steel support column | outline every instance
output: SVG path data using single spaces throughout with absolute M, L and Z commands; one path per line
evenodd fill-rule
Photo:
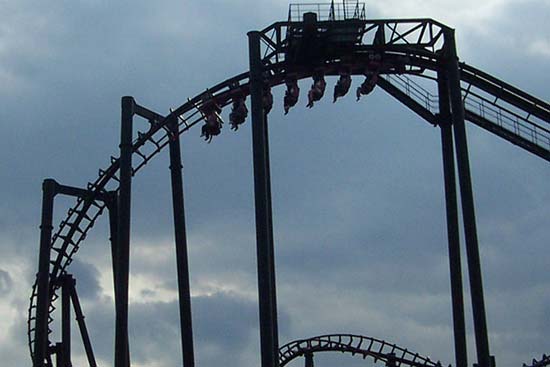
M 50 354 L 51 354 L 55 353 L 56 357 L 55 359 L 56 363 L 56 367 L 64 367 L 64 355 L 63 346 L 61 342 L 59 342 L 55 344 L 55 346 L 50 350 Z
M 262 101 L 262 76 L 263 68 L 261 63 L 260 46 L 260 32 L 248 32 L 249 42 L 250 78 L 253 156 L 254 170 L 255 215 L 256 227 L 257 255 L 259 302 L 260 335 L 261 343 L 261 367 L 274 367 L 278 365 L 278 356 L 276 326 L 276 310 L 274 306 L 276 303 L 273 253 L 271 204 L 267 126 Z
M 314 367 L 314 356 L 312 352 L 307 352 L 309 353 L 305 353 L 304 357 L 305 361 L 304 366 L 307 367 Z
M 465 323 L 460 245 L 459 236 L 459 226 L 457 200 L 454 154 L 449 91 L 448 81 L 444 73 L 439 72 L 438 77 L 439 117 L 439 124 L 441 131 L 441 138 L 444 176 L 448 243 L 451 289 L 452 309 L 454 332 L 455 360 L 457 367 L 467 367 L 467 353 Z
M 48 339 L 48 315 L 50 290 L 49 275 L 50 255 L 51 239 L 52 235 L 53 207 L 57 184 L 53 179 L 45 179 L 42 187 L 43 193 L 40 231 L 39 268 L 37 276 L 37 294 L 36 325 L 34 345 L 34 367 L 44 367 L 49 346 Z
M 113 282 L 115 297 L 118 295 L 117 288 L 118 284 L 117 279 L 118 274 L 117 271 L 117 253 L 118 217 L 118 196 L 116 192 L 112 192 L 110 199 L 106 203 L 107 208 L 109 217 L 109 228 L 111 253 L 112 267 L 113 278 Z M 116 304 L 116 298 L 115 301 Z
M 106 202 L 107 207 L 109 215 L 109 228 L 112 266 L 113 280 L 113 284 L 115 296 L 115 305 L 117 304 L 119 295 L 118 288 L 118 278 L 117 264 L 118 248 L 117 244 L 118 228 L 118 193 L 115 191 L 110 191 L 108 195 Z M 127 365 L 131 365 L 130 364 L 129 350 L 127 346 L 128 353 L 127 360 L 128 360 Z
M 70 300 L 72 284 L 73 280 L 72 276 L 67 274 L 63 276 L 61 280 L 62 284 L 61 295 L 61 323 L 62 333 L 61 337 L 62 357 L 62 367 L 71 367 L 71 350 L 70 307 L 71 307 Z
M 481 270 L 473 194 L 465 125 L 465 116 L 460 84 L 460 74 L 454 32 L 450 30 L 445 33 L 445 49 L 447 60 L 447 70 L 449 83 L 453 128 L 455 136 L 455 145 L 460 188 L 466 247 L 474 325 L 477 355 L 479 367 L 491 367 L 491 363 L 488 338 Z
M 269 225 L 269 239 L 271 244 L 270 249 L 270 276 L 271 274 L 270 283 L 270 291 L 272 295 L 271 300 L 271 308 L 273 324 L 273 337 L 275 350 L 278 353 L 279 348 L 278 331 L 277 302 L 276 282 L 274 241 L 273 226 Z M 267 161 L 267 186 L 268 212 L 270 216 L 269 222 L 272 223 L 272 202 L 271 189 L 270 168 L 268 128 L 267 129 L 268 114 L 264 112 L 264 119 L 266 128 L 265 131 L 266 153 Z M 276 353 L 276 365 L 278 365 L 278 356 Z
M 132 97 L 127 96 L 122 98 L 121 103 L 121 124 L 120 161 L 120 177 L 117 225 L 117 245 L 116 268 L 117 274 L 116 278 L 117 286 L 115 287 L 116 319 L 115 342 L 115 367 L 125 367 L 129 366 L 128 354 L 129 354 L 128 340 L 128 304 L 129 270 L 130 227 L 131 207 L 132 154 L 133 119 L 135 102 Z
M 170 136 L 169 148 L 173 211 L 176 253 L 179 305 L 183 367 L 194 367 L 194 352 L 191 301 L 189 271 L 186 229 L 184 203 L 181 152 L 177 118 L 173 117 L 169 122 Z

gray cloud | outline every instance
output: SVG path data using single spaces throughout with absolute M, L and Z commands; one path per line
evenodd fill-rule
M 12 290 L 13 282 L 8 272 L 1 269 L 0 270 L 0 292 L 4 294 L 8 293 Z
M 282 341 L 329 332 L 354 332 L 386 338 L 423 354 L 430 354 L 446 363 L 452 362 L 452 349 L 439 133 L 379 91 L 357 104 L 350 96 L 334 105 L 325 100 L 306 112 L 304 97 L 286 118 L 281 113 L 281 89 L 275 91 L 276 107 L 270 116 L 270 129 L 275 228 Z M 0 97 L 0 124 L 7 139 L 1 148 L 0 230 L 15 239 L 1 249 L 14 255 L 14 264 L 21 259 L 35 265 L 40 211 L 40 180 L 52 176 L 67 184 L 84 186 L 117 150 L 119 97 L 132 93 L 142 105 L 164 112 L 214 83 L 247 69 L 246 31 L 285 17 L 287 2 L 185 2 L 59 3 L 40 6 L 26 0 L 10 4 L 0 28 Z M 182 137 L 192 289 L 200 294 L 193 299 L 198 361 L 204 366 L 258 364 L 257 316 L 251 295 L 256 293 L 254 220 L 250 132 L 247 127 L 232 135 L 226 125 L 222 135 L 208 146 L 201 141 L 196 130 Z M 492 348 L 500 366 L 517 366 L 544 352 L 549 313 L 546 248 L 550 174 L 546 163 L 477 128 L 468 129 Z M 545 1 L 505 2 L 481 22 L 449 16 L 458 31 L 462 59 L 548 100 L 546 81 L 539 76 L 547 67 L 547 57 L 533 52 L 528 41 L 544 28 L 548 6 Z M 132 274 L 151 282 L 142 292 L 143 302 L 131 306 L 133 350 L 136 361 L 172 365 L 179 362 L 177 307 L 174 302 L 154 299 L 175 290 L 175 261 L 172 254 L 155 260 L 137 252 L 132 258 Z M 77 278 L 77 285 L 98 354 L 107 364 L 111 362 L 114 306 L 102 292 L 99 270 L 110 269 L 105 218 L 89 236 L 71 270 Z M 171 251 L 172 229 L 167 155 L 163 153 L 135 178 L 133 202 L 133 251 L 141 247 L 161 253 Z M 27 363 L 23 310 L 9 333 L 17 343 L 3 343 L 1 354 L 16 364 Z M 414 8 L 427 12 L 434 4 L 410 2 L 399 9 L 412 17 Z M 22 290 L 17 304 L 25 304 L 35 272 L 28 271 L 29 290 Z M 60 217 L 70 200 L 56 200 L 56 217 Z M 387 14 L 386 4 L 373 4 L 373 14 Z M 319 363 L 339 364 L 340 356 L 328 356 Z M 135 127 L 142 130 L 147 124 L 139 120 Z
M 71 273 L 77 281 L 76 285 L 78 289 L 78 293 L 81 298 L 86 299 L 94 299 L 98 298 L 102 290 L 99 281 L 100 274 L 98 270 L 94 266 L 76 258 L 71 265 L 70 270 Z
M 258 332 L 256 322 L 257 314 L 255 303 L 234 294 L 221 292 L 206 296 L 192 297 L 194 313 L 193 318 L 197 362 L 209 365 L 228 363 L 238 365 L 250 351 L 251 343 Z M 135 303 L 130 305 L 130 345 L 133 360 L 138 363 L 153 363 L 159 366 L 179 364 L 181 349 L 179 338 L 179 318 L 177 301 L 162 302 Z M 112 359 L 112 344 L 114 327 L 113 306 L 107 298 L 101 302 L 88 305 L 87 320 L 98 356 L 106 362 Z

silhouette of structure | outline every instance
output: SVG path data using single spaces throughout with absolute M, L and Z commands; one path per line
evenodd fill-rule
M 478 367 L 492 367 L 496 363 L 490 354 L 465 123 L 470 122 L 550 162 L 550 105 L 458 59 L 453 29 L 432 19 L 366 19 L 364 4 L 344 1 L 340 3 L 290 6 L 288 19 L 248 34 L 250 62 L 250 70 L 226 80 L 190 99 L 164 116 L 138 104 L 132 97 L 122 97 L 120 157 L 112 157 L 108 168 L 100 169 L 98 177 L 85 188 L 68 187 L 49 179 L 44 181 L 38 275 L 32 292 L 28 314 L 28 342 L 34 367 L 52 366 L 71 367 L 70 308 L 72 303 L 90 367 L 97 366 L 73 279 L 69 272 L 69 265 L 98 217 L 107 210 L 109 217 L 116 310 L 115 367 L 130 366 L 130 352 L 128 346 L 128 290 L 132 178 L 165 147 L 169 148 L 183 357 L 183 366 L 194 367 L 194 358 L 190 292 L 179 136 L 203 121 L 201 133 L 208 141 L 220 134 L 223 122 L 220 113 L 224 107 L 231 105 L 231 125 L 236 131 L 249 114 L 244 100 L 250 95 L 253 145 L 261 356 L 261 367 L 282 367 L 295 357 L 304 356 L 306 365 L 313 367 L 313 354 L 320 351 L 342 351 L 373 358 L 390 366 L 437 366 L 431 360 L 381 340 L 356 335 L 328 335 L 292 342 L 279 349 L 267 120 L 274 101 L 270 88 L 286 84 L 285 111 L 297 104 L 299 93 L 298 80 L 313 78 L 313 85 L 308 94 L 310 107 L 325 94 L 326 76 L 340 76 L 334 94 L 334 101 L 349 92 L 352 77 L 365 77 L 356 91 L 357 98 L 367 95 L 376 87 L 380 87 L 430 124 L 440 128 L 443 160 L 456 366 L 467 367 L 466 341 L 455 168 L 458 176 L 473 314 Z M 54 234 L 52 223 L 54 199 L 59 194 L 77 198 Z M 55 344 L 49 337 L 54 320 L 52 315 L 57 299 L 61 298 L 61 341 Z M 134 131 L 133 117 L 141 117 L 150 123 L 147 131 Z M 421 78 L 434 83 L 437 92 L 430 91 L 417 82 Z M 533 361 L 533 367 L 548 365 L 546 355 L 541 362 Z

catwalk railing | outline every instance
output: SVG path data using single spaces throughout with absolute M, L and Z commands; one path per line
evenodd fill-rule
M 532 111 L 522 111 L 518 105 L 501 103 L 497 96 L 489 94 L 472 83 L 463 83 L 462 90 L 466 119 L 484 129 L 495 134 L 508 141 L 550 162 L 550 124 L 537 116 L 545 116 L 548 105 L 542 102 L 533 105 Z M 436 116 L 439 112 L 439 103 L 438 96 L 407 75 L 388 75 L 387 81 L 417 103 L 418 108 L 423 109 L 422 117 L 431 116 L 431 122 L 437 123 Z M 463 64 L 463 68 L 474 69 Z

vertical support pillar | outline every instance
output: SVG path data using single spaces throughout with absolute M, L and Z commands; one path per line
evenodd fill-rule
M 460 84 L 460 74 L 454 34 L 454 30 L 448 30 L 445 34 L 445 48 L 448 59 L 447 67 L 453 122 L 453 128 L 455 135 L 455 143 L 462 207 L 470 286 L 478 363 L 480 367 L 492 367 L 490 357 L 482 278 L 475 214 L 474 202 L 469 161 L 465 123 L 465 117 Z
M 118 247 L 117 243 L 118 229 L 118 194 L 115 190 L 108 193 L 108 199 L 106 203 L 109 213 L 109 226 L 111 254 L 112 265 L 113 281 L 114 290 L 115 296 L 115 305 L 120 302 L 120 294 L 118 291 L 118 272 L 117 268 Z M 127 365 L 130 366 L 129 350 L 127 346 L 128 353 L 127 360 L 128 360 Z
M 181 336 L 183 367 L 194 367 L 194 349 L 192 323 L 191 300 L 187 243 L 184 204 L 181 152 L 178 128 L 177 118 L 170 118 L 169 127 L 171 133 L 169 145 L 170 165 L 172 193 L 176 254 L 178 286 L 179 310 L 180 316 Z
M 391 353 L 387 355 L 387 358 L 385 366 L 388 367 L 397 367 L 397 364 L 396 357 L 395 353 Z
M 277 302 L 275 262 L 273 227 L 271 223 L 269 227 L 270 255 L 270 260 L 269 264 L 270 268 L 270 291 L 272 295 L 271 300 L 271 308 L 273 324 L 273 331 L 274 349 L 276 352 L 276 365 L 278 365 L 278 352 L 279 348 L 278 331 Z M 272 203 L 271 189 L 270 168 L 268 128 L 267 129 L 268 114 L 264 112 L 264 119 L 266 128 L 265 131 L 266 153 L 267 159 L 267 191 L 269 222 L 272 223 Z
M 97 367 L 97 366 L 89 336 L 85 322 L 85 319 L 81 307 L 78 296 L 76 291 L 75 280 L 71 277 L 71 282 L 70 293 L 71 299 L 75 313 L 75 317 L 78 324 L 81 336 L 88 361 L 90 367 Z
M 270 192 L 269 157 L 267 137 L 267 125 L 263 108 L 262 97 L 262 68 L 260 50 L 260 32 L 248 32 L 249 42 L 250 81 L 252 120 L 252 132 L 254 175 L 255 209 L 258 277 L 259 299 L 260 335 L 261 343 L 261 367 L 276 367 L 278 363 L 278 357 L 276 327 L 276 311 L 274 307 L 276 303 L 273 253 L 271 199 Z
M 304 354 L 305 362 L 305 367 L 314 367 L 314 356 L 312 352 L 308 352 Z
M 50 354 L 52 354 L 52 351 L 55 351 L 56 358 L 55 359 L 56 363 L 56 367 L 64 367 L 65 365 L 65 361 L 63 353 L 64 353 L 63 348 L 63 346 L 61 342 L 55 344 L 55 346 L 51 349 Z
M 117 231 L 117 247 L 116 268 L 117 274 L 116 278 L 117 286 L 115 287 L 116 319 L 115 342 L 115 367 L 129 367 L 128 326 L 128 300 L 129 278 L 129 258 L 130 236 L 132 161 L 132 149 L 133 121 L 135 102 L 132 97 L 124 96 L 121 102 L 121 124 L 120 161 L 120 178 L 117 222 L 118 226 Z
M 48 320 L 49 298 L 49 290 L 50 286 L 49 281 L 50 252 L 52 231 L 53 211 L 54 198 L 57 190 L 57 183 L 52 179 L 45 179 L 42 187 L 43 193 L 40 231 L 39 268 L 37 276 L 37 295 L 36 324 L 34 346 L 34 367 L 44 367 L 49 347 L 48 342 Z
M 455 359 L 457 367 L 467 367 L 467 353 L 465 323 L 460 245 L 459 236 L 459 226 L 456 187 L 455 166 L 454 157 L 449 90 L 448 81 L 444 73 L 438 72 L 438 79 L 439 111 L 439 125 L 441 129 L 441 137 L 444 177 L 448 244 L 450 273 L 451 289 L 452 309 L 454 332 Z
M 72 284 L 73 280 L 72 276 L 67 274 L 62 277 L 61 302 L 61 315 L 62 333 L 61 337 L 62 357 L 62 367 L 71 367 L 71 345 L 70 314 L 70 300 Z
M 112 265 L 113 281 L 115 296 L 118 294 L 116 287 L 117 287 L 117 250 L 118 220 L 118 196 L 115 190 L 108 195 L 110 196 L 108 201 L 106 201 L 106 205 L 108 209 L 109 219 L 109 227 L 111 254 Z

